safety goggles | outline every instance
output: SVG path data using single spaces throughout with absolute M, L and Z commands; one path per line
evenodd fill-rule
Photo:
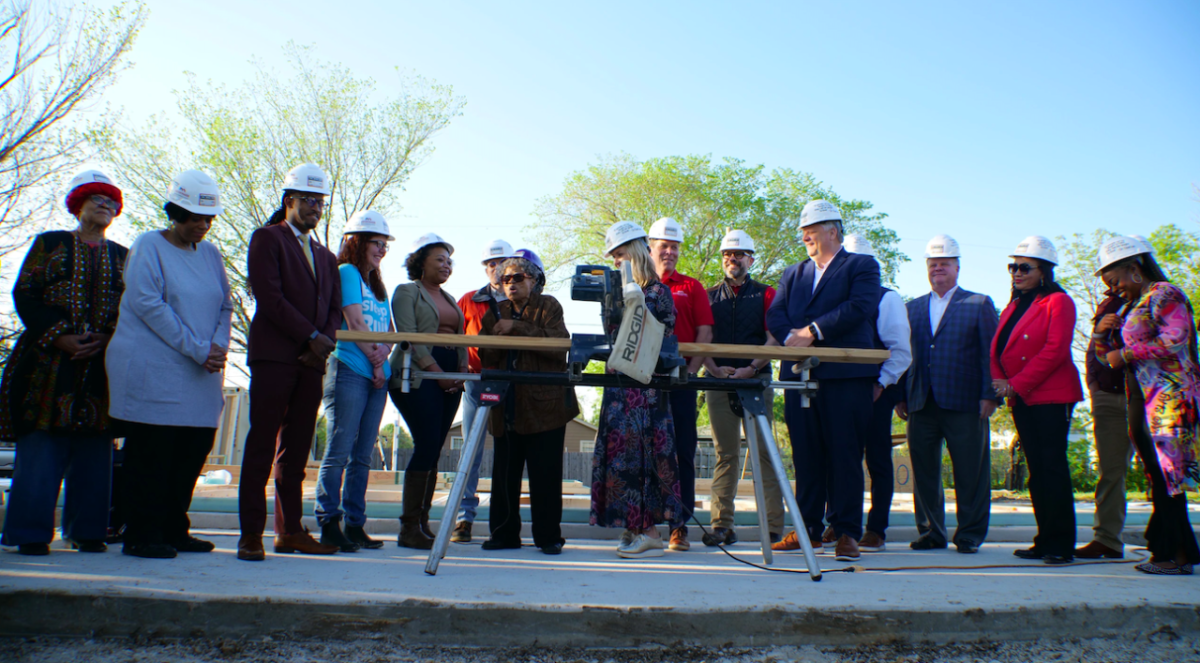
M 1010 274 L 1015 274 L 1019 273 L 1023 275 L 1026 275 L 1035 270 L 1037 267 L 1029 263 L 1011 263 L 1007 266 Z
M 507 274 L 501 277 L 502 284 L 508 284 L 512 283 L 519 284 L 525 281 L 527 277 L 527 275 L 523 273 L 518 273 L 514 274 Z

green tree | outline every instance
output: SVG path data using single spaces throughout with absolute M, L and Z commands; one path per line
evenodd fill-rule
M 1200 234 L 1193 232 L 1187 232 L 1175 225 L 1171 224 L 1161 226 L 1152 232 L 1147 238 L 1154 247 L 1156 259 L 1172 283 L 1180 287 L 1188 296 L 1194 312 L 1200 312 Z
M 313 49 L 290 44 L 284 49 L 292 74 L 286 79 L 260 66 L 255 78 L 232 90 L 216 83 L 202 83 L 188 73 L 184 90 L 173 92 L 178 119 L 156 116 L 137 129 L 99 127 L 89 132 L 89 138 L 103 159 L 115 165 L 127 186 L 126 216 L 139 231 L 162 227 L 167 223 L 161 208 L 171 178 L 185 169 L 198 168 L 220 183 L 225 211 L 207 237 L 221 249 L 234 293 L 233 352 L 243 352 L 254 305 L 246 280 L 246 257 L 250 235 L 279 206 L 282 178 L 296 163 L 316 162 L 328 173 L 332 192 L 317 237 L 335 251 L 342 226 L 354 212 L 369 208 L 388 215 L 399 211 L 399 195 L 410 176 L 432 151 L 431 137 L 462 112 L 465 102 L 448 87 L 417 76 L 399 76 L 382 99 L 374 80 L 356 77 L 344 66 L 314 60 Z
M 1097 263 L 1096 259 L 1101 244 L 1117 234 L 1105 229 L 1096 229 L 1089 235 L 1077 233 L 1069 237 L 1060 236 L 1055 239 L 1061 261 L 1054 273 L 1056 280 L 1072 297 L 1075 303 L 1077 315 L 1073 347 L 1077 359 L 1082 359 L 1087 350 L 1093 327 L 1091 318 L 1098 305 L 1105 297 L 1106 288 L 1100 278 L 1094 275 Z
M 715 164 L 709 155 L 671 156 L 640 161 L 627 154 L 613 155 L 568 176 L 561 192 L 538 201 L 532 227 L 540 254 L 549 269 L 602 261 L 604 231 L 618 220 L 630 220 L 647 225 L 666 215 L 680 222 L 687 236 L 677 269 L 708 284 L 722 279 L 719 243 L 727 230 L 737 228 L 748 232 L 756 241 L 755 277 L 768 283 L 776 282 L 785 267 L 807 258 L 799 237 L 798 220 L 804 204 L 819 197 L 839 205 L 846 221 L 846 231 L 864 233 L 875 245 L 885 281 L 892 284 L 899 264 L 908 260 L 898 249 L 898 235 L 882 225 L 887 214 L 872 211 L 871 202 L 842 198 L 810 174 L 789 169 L 777 169 L 767 173 L 763 165 L 750 165 L 732 157 Z

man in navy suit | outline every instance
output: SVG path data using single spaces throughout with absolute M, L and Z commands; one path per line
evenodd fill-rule
M 826 514 L 826 498 L 836 539 L 835 560 L 852 562 L 860 557 L 857 541 L 862 537 L 864 480 L 862 462 L 873 402 L 873 387 L 880 368 L 870 364 L 830 363 L 817 366 L 811 376 L 819 382 L 819 390 L 806 409 L 794 391 L 785 391 L 785 418 L 792 444 L 798 505 L 814 550 L 821 550 L 822 517 Z M 852 254 L 844 250 L 842 220 L 838 208 L 825 200 L 810 201 L 802 210 L 800 228 L 809 259 L 785 269 L 766 318 L 770 333 L 789 347 L 831 347 L 873 349 L 874 327 L 881 286 L 879 264 L 869 256 Z M 793 550 L 802 547 L 794 531 L 772 549 Z M 792 372 L 792 362 L 783 362 L 780 379 L 795 380 L 800 378 Z
M 942 481 L 942 445 L 944 440 L 952 459 L 957 506 L 957 526 L 953 539 L 959 553 L 975 553 L 986 537 L 990 513 L 990 419 L 999 402 L 990 382 L 989 351 L 999 321 L 992 298 L 958 288 L 960 250 L 957 242 L 947 235 L 938 235 L 929 241 L 925 255 L 932 292 L 907 303 L 912 339 L 913 360 L 907 376 L 906 400 L 895 405 L 897 414 L 908 422 L 908 441 L 914 477 L 915 516 L 919 537 L 909 545 L 916 550 L 947 548 L 947 533 L 944 522 L 944 491 Z

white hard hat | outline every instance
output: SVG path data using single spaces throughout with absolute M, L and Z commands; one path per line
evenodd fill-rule
M 814 200 L 807 203 L 802 210 L 800 220 L 800 228 L 803 228 L 820 223 L 831 221 L 841 221 L 842 219 L 840 212 L 837 206 L 825 200 Z
M 328 179 L 325 173 L 318 165 L 311 163 L 305 163 L 297 166 L 290 170 L 285 176 L 282 189 L 330 195 Z
M 875 252 L 873 247 L 869 240 L 863 235 L 858 233 L 854 233 L 845 236 L 843 244 L 843 248 L 851 253 L 875 257 Z
M 673 219 L 669 217 L 663 217 L 651 225 L 648 235 L 648 239 L 656 239 L 672 241 L 682 243 L 684 240 L 684 232 L 681 225 Z
M 172 203 L 194 214 L 205 216 L 216 216 L 222 214 L 223 210 L 218 186 L 212 178 L 199 170 L 191 169 L 183 172 L 176 176 L 171 183 L 167 196 L 167 202 Z
M 609 257 L 614 249 L 632 240 L 640 238 L 646 238 L 647 234 L 640 225 L 629 221 L 621 221 L 612 225 L 607 231 L 605 237 L 605 247 L 604 256 Z
M 500 258 L 509 258 L 518 257 L 511 244 L 501 239 L 496 239 L 485 247 L 482 254 L 481 262 L 486 263 L 489 261 Z
M 1050 240 L 1042 236 L 1033 235 L 1026 238 L 1020 242 L 1010 257 L 1022 257 L 1039 259 L 1050 263 L 1053 265 L 1058 265 L 1058 255 L 1054 246 Z
M 384 216 L 377 212 L 369 210 L 360 210 L 352 215 L 343 234 L 360 233 L 367 233 L 385 235 L 389 241 L 394 241 L 395 237 L 391 235 L 388 224 Z
M 447 248 L 448 252 L 452 255 L 454 251 L 454 247 L 435 233 L 428 233 L 417 238 L 412 245 L 412 251 L 415 252 L 428 245 L 437 244 L 444 244 Z
M 68 194 L 80 186 L 95 182 L 115 186 L 113 180 L 99 170 L 89 169 L 81 172 L 75 175 L 68 184 L 67 189 Z
M 1145 253 L 1152 254 L 1154 253 L 1154 248 L 1150 241 L 1144 237 L 1140 235 L 1130 235 L 1129 237 L 1135 240 L 1142 245 L 1145 250 Z
M 1143 242 L 1132 236 L 1116 236 L 1103 243 L 1098 252 L 1097 259 L 1097 269 L 1093 275 L 1099 276 L 1104 269 L 1120 261 L 1133 256 L 1151 253 Z
M 924 255 L 924 259 L 939 258 L 961 258 L 961 251 L 958 242 L 953 238 L 944 234 L 940 234 L 935 236 L 927 243 Z
M 741 250 L 751 253 L 755 253 L 755 244 L 753 239 L 745 232 L 741 230 L 735 229 L 727 232 L 723 238 L 720 247 L 720 251 L 735 250 Z

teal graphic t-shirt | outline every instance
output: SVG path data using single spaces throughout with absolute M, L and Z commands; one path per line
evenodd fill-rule
M 389 330 L 390 311 L 386 300 L 377 300 L 356 266 L 342 263 L 339 267 L 343 308 L 357 303 L 361 306 L 364 319 L 369 329 L 374 332 L 385 332 Z M 370 378 L 374 376 L 373 368 L 363 351 L 354 342 L 338 341 L 333 354 L 344 364 L 363 377 Z M 385 361 L 383 367 L 385 377 L 390 377 L 391 371 L 389 363 Z M 343 318 L 341 329 L 348 329 L 346 322 Z

